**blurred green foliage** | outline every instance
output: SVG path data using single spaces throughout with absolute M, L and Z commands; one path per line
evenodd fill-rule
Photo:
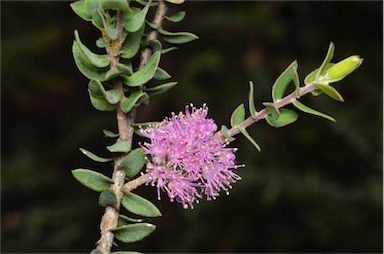
M 257 123 L 248 130 L 264 150 L 260 153 L 240 134 L 233 145 L 239 147 L 238 162 L 247 164 L 236 172 L 244 179 L 236 184 L 228 197 L 224 195 L 212 202 L 202 202 L 192 210 L 185 210 L 165 199 L 156 202 L 155 188 L 141 187 L 137 191 L 156 203 L 164 216 L 152 220 L 157 227 L 156 232 L 145 240 L 122 248 L 148 252 L 382 252 L 383 222 L 382 212 L 383 188 L 382 156 L 383 84 L 383 3 L 379 1 L 335 2 L 282 2 L 193 1 L 173 7 L 169 11 L 186 10 L 188 14 L 183 22 L 175 24 L 165 21 L 164 25 L 174 31 L 190 31 L 198 35 L 200 39 L 164 56 L 161 65 L 180 83 L 168 93 L 153 98 L 149 106 L 139 110 L 137 122 L 160 120 L 174 111 L 178 112 L 191 102 L 198 106 L 205 102 L 210 108 L 209 115 L 220 125 L 229 123 L 230 113 L 241 103 L 247 101 L 248 80 L 255 82 L 256 109 L 260 110 L 262 102 L 271 101 L 271 90 L 273 82 L 289 63 L 298 59 L 300 80 L 321 63 L 330 40 L 336 44 L 335 62 L 355 53 L 366 59 L 361 67 L 336 86 L 347 102 L 339 103 L 324 96 L 303 98 L 303 102 L 335 117 L 337 124 L 303 113 L 293 125 L 278 129 L 270 127 L 264 122 Z M 73 14 L 68 2 L 42 1 L 21 2 L 1 1 L 2 38 L 1 49 L 2 106 L 1 141 L 1 230 L 1 252 L 90 252 L 99 236 L 99 223 L 104 210 L 97 205 L 98 195 L 82 186 L 72 178 L 71 169 L 85 167 L 107 172 L 112 170 L 89 160 L 79 152 L 78 147 L 88 148 L 102 156 L 109 156 L 104 146 L 111 145 L 103 136 L 102 129 L 116 130 L 114 114 L 95 111 L 88 100 L 86 79 L 79 73 L 72 58 L 73 29 L 79 29 L 85 44 L 92 45 L 98 34 L 97 30 Z

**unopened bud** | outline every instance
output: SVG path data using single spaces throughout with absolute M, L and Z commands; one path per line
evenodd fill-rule
M 335 64 L 328 69 L 326 73 L 326 78 L 331 82 L 335 82 L 340 80 L 351 73 L 360 66 L 363 60 L 363 59 L 356 55 L 347 58 Z

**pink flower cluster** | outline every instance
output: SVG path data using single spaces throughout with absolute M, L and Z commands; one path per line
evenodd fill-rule
M 235 154 L 236 148 L 226 148 L 226 143 L 214 137 L 217 130 L 217 126 L 212 119 L 207 119 L 208 108 L 204 105 L 201 109 L 197 109 L 191 105 L 191 108 L 186 106 L 185 115 L 181 112 L 177 115 L 172 112 L 172 117 L 166 119 L 157 125 L 144 129 L 140 129 L 143 135 L 151 140 L 151 142 L 142 144 L 144 151 L 147 156 L 147 171 L 149 178 L 147 183 L 157 187 L 158 199 L 160 199 L 160 194 L 161 190 L 165 190 L 171 201 L 175 200 L 183 205 L 184 208 L 193 207 L 194 202 L 198 203 L 198 199 L 205 195 L 208 200 L 215 199 L 221 190 L 225 191 L 228 195 L 231 184 L 242 178 L 230 170 L 240 167 L 235 162 Z

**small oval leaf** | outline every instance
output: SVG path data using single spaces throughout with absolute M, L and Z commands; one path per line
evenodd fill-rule
M 324 93 L 333 99 L 342 102 L 344 102 L 344 100 L 340 93 L 334 88 L 332 86 L 328 85 L 320 84 L 316 84 L 316 87 L 322 91 Z
M 82 43 L 79 37 L 78 31 L 76 29 L 75 31 L 75 39 L 78 44 L 79 47 L 85 56 L 86 56 L 89 61 L 89 63 L 99 68 L 101 68 L 108 67 L 110 63 L 110 60 L 107 55 L 99 55 L 94 53 L 90 50 L 83 44 Z
M 113 160 L 115 158 L 105 158 L 98 156 L 87 150 L 83 148 L 79 148 L 81 152 L 89 158 L 97 162 L 108 162 Z
M 130 76 L 123 76 L 123 80 L 124 84 L 130 87 L 135 87 L 140 86 L 146 83 L 153 78 L 157 68 L 160 61 L 160 57 L 161 53 L 159 50 L 152 55 L 150 59 L 144 66 L 144 67 L 135 72 Z
M 119 133 L 113 133 L 112 131 L 105 129 L 103 129 L 103 134 L 104 132 L 105 137 L 114 138 L 115 138 L 119 137 Z
M 142 10 L 140 10 L 136 8 L 131 10 L 131 12 L 126 12 L 124 16 L 124 21 L 125 19 L 124 26 L 123 24 L 125 30 L 129 32 L 135 32 L 139 30 L 143 25 L 144 24 L 147 13 L 150 6 L 151 1 L 150 0 Z
M 126 176 L 130 178 L 131 178 L 137 175 L 141 170 L 144 166 L 146 162 L 144 154 L 142 148 L 137 148 L 129 153 L 122 161 L 119 165 L 118 168 L 123 170 L 126 172 Z
M 131 142 L 129 141 L 117 141 L 116 143 L 110 146 L 107 146 L 107 149 L 111 152 L 119 152 L 126 153 L 130 151 L 131 147 Z
M 316 75 L 316 79 L 318 79 L 323 76 L 324 76 L 329 65 L 334 55 L 334 50 L 335 48 L 333 42 L 330 42 L 330 44 L 325 58 L 323 62 L 319 68 L 319 70 Z
M 173 87 L 178 83 L 176 82 L 171 82 L 167 83 L 150 88 L 146 88 L 145 90 L 149 96 L 152 96 L 164 93 L 165 92 Z
M 127 0 L 102 0 L 102 8 L 105 10 L 109 10 L 109 9 L 122 11 L 125 12 L 129 11 L 129 8 Z
M 280 114 L 276 121 L 274 120 L 271 115 L 267 115 L 266 118 L 267 123 L 274 127 L 282 127 L 292 123 L 296 121 L 298 117 L 298 114 L 292 110 L 286 109 L 280 109 Z
M 140 49 L 140 45 L 145 26 L 143 25 L 140 29 L 135 32 L 128 33 L 123 43 L 121 48 L 120 55 L 123 58 L 129 59 L 135 56 L 139 50 Z
M 115 237 L 120 241 L 126 243 L 132 243 L 141 240 L 151 234 L 156 228 L 156 226 L 152 224 L 146 223 L 135 223 L 137 224 L 133 224 L 121 226 L 111 230 L 113 232 Z
M 84 0 L 80 0 L 72 3 L 70 5 L 73 11 L 81 18 L 86 21 L 91 21 L 92 17 L 92 16 L 88 14 L 87 9 L 85 7 L 85 2 Z
M 233 112 L 230 119 L 231 126 L 234 127 L 239 125 L 244 121 L 245 117 L 245 111 L 244 104 L 240 104 Z
M 277 101 L 283 97 L 285 92 L 288 87 L 289 83 L 293 80 L 294 76 L 294 73 L 297 69 L 298 67 L 296 59 L 295 61 L 291 63 L 277 79 L 273 85 L 272 90 L 272 95 L 273 101 Z
M 297 100 L 294 100 L 292 104 L 297 108 L 306 113 L 319 116 L 334 122 L 336 122 L 337 121 L 333 118 L 325 114 L 313 109 L 309 107 L 308 107 Z
M 249 91 L 249 110 L 252 117 L 255 118 L 257 114 L 257 112 L 255 108 L 254 99 L 254 86 L 252 81 L 249 81 L 250 90 Z
M 261 151 L 261 148 L 256 142 L 249 134 L 246 130 L 246 129 L 243 128 L 239 126 L 239 129 L 244 136 L 252 143 L 259 152 Z
M 90 80 L 89 84 L 88 85 L 88 90 L 90 98 L 92 104 L 97 110 L 104 111 L 111 111 L 115 109 L 115 105 L 111 104 L 107 99 L 105 95 L 107 93 L 106 92 L 103 86 L 100 81 L 96 80 Z
M 127 113 L 129 112 L 135 107 L 141 104 L 140 102 L 144 101 L 147 97 L 148 99 L 148 94 L 142 92 L 142 91 L 139 87 L 138 89 L 134 89 L 129 96 L 130 97 L 124 98 L 123 98 L 120 104 L 120 108 L 121 108 L 123 112 Z
M 186 14 L 186 12 L 185 11 L 182 11 L 178 12 L 170 16 L 165 16 L 165 20 L 166 19 L 172 22 L 179 22 L 183 20 Z
M 106 68 L 100 68 L 91 63 L 90 61 L 80 48 L 79 44 L 75 41 L 73 43 L 72 49 L 73 55 L 75 62 L 76 65 L 82 74 L 89 79 L 93 79 L 97 80 L 102 81 L 106 80 L 106 75 L 109 69 L 110 68 L 104 67 Z
M 176 44 L 181 44 L 185 43 L 190 42 L 199 38 L 197 35 L 187 32 L 170 32 L 165 30 L 161 28 L 159 28 L 158 31 L 162 36 L 162 37 L 166 42 Z
M 161 216 L 161 212 L 159 210 L 156 206 L 146 199 L 138 195 L 131 192 L 124 192 L 124 196 L 121 203 L 124 207 L 126 209 L 131 213 L 147 217 L 157 217 Z
M 136 219 L 125 216 L 120 214 L 119 217 L 118 222 L 118 226 L 126 225 L 134 223 L 137 223 L 144 222 L 144 219 Z
M 118 202 L 116 194 L 111 189 L 107 189 L 103 191 L 100 194 L 98 202 L 100 206 L 105 207 L 110 206 L 115 208 L 116 210 L 117 208 Z
M 153 77 L 154 79 L 159 80 L 165 80 L 171 78 L 171 75 L 170 75 L 163 69 L 159 67 L 157 67 L 156 71 Z
M 113 184 L 113 180 L 106 176 L 98 172 L 86 169 L 76 169 L 71 171 L 75 179 L 77 180 L 86 187 L 92 190 L 101 192 L 109 188 L 110 184 Z

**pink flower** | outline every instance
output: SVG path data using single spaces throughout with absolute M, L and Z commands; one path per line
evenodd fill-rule
M 217 130 L 217 126 L 212 119 L 206 118 L 208 109 L 204 104 L 202 108 L 197 109 L 191 105 L 191 113 L 189 107 L 186 105 L 185 115 L 181 112 L 177 115 L 173 113 L 171 118 L 166 118 L 163 122 L 145 129 L 141 129 L 141 133 L 146 137 L 150 139 L 150 143 L 145 142 L 142 147 L 147 155 L 147 172 L 149 175 L 149 179 L 147 183 L 157 187 L 158 199 L 160 199 L 160 194 L 161 190 L 165 190 L 171 201 L 175 200 L 183 205 L 184 208 L 193 207 L 194 202 L 198 203 L 198 199 L 205 195 L 208 200 L 215 199 L 221 190 L 225 191 L 228 195 L 232 184 L 241 178 L 231 170 L 239 167 L 235 162 L 235 154 L 236 148 L 226 148 L 227 143 L 220 140 L 214 137 Z

